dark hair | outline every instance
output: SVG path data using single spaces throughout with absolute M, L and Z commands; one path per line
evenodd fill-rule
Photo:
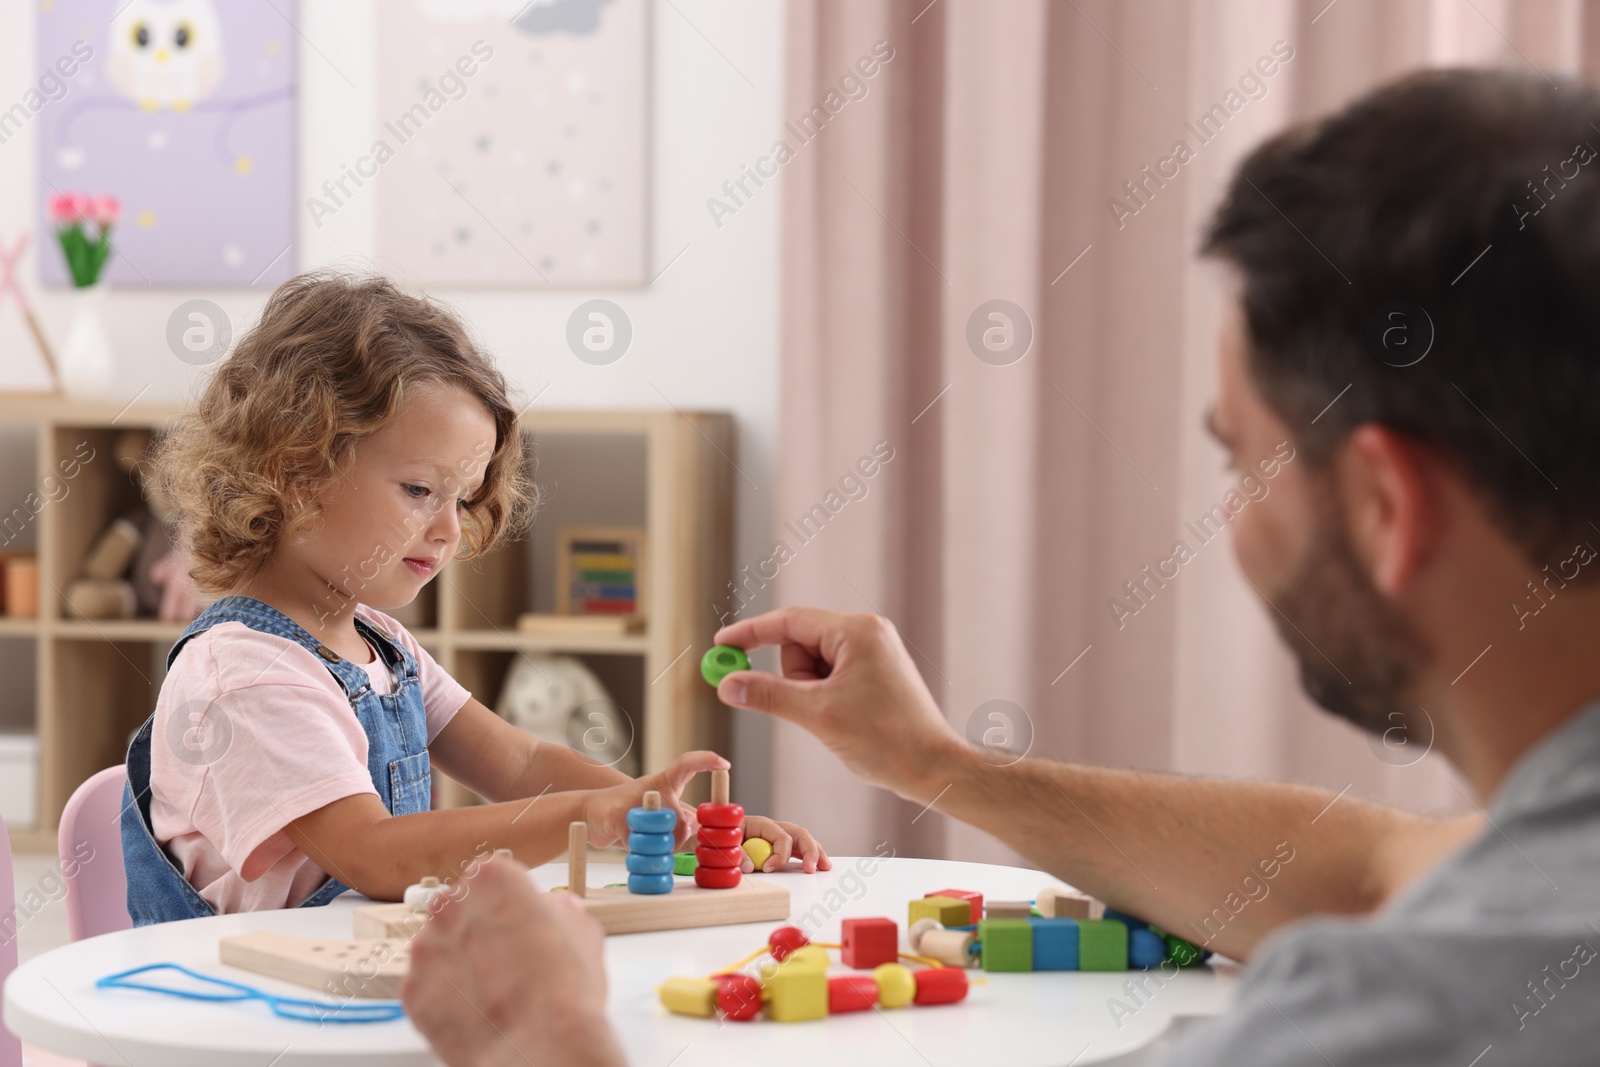
M 1448 70 L 1415 74 L 1377 90 L 1330 117 L 1286 131 L 1255 150 L 1239 167 L 1201 248 L 1240 270 L 1252 378 L 1270 406 L 1289 424 L 1310 461 L 1322 464 L 1358 425 L 1377 422 L 1429 444 L 1454 463 L 1487 504 L 1492 515 L 1530 558 L 1542 563 L 1598 532 L 1590 523 L 1600 492 L 1600 108 L 1600 91 L 1581 84 L 1504 71 Z
M 209 380 L 195 407 L 177 420 L 156 451 L 152 471 L 156 494 L 175 514 L 181 540 L 191 555 L 191 575 L 204 592 L 224 594 L 261 569 L 285 537 L 315 520 L 320 513 L 319 499 L 358 440 L 378 430 L 396 413 L 408 388 L 436 382 L 460 387 L 480 401 L 496 423 L 496 440 L 479 488 L 463 513 L 457 559 L 472 559 L 519 535 L 531 516 L 537 498 L 526 477 L 517 421 L 505 380 L 454 312 L 426 298 L 407 294 L 383 277 L 316 271 L 291 278 L 271 294 L 256 326 L 243 336 Z

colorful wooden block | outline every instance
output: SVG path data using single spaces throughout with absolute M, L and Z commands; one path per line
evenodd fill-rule
M 802 966 L 809 966 L 826 971 L 830 965 L 831 961 L 826 949 L 816 945 L 808 944 L 794 950 L 784 961 L 785 965 Z
M 878 1001 L 880 1006 L 886 1008 L 901 1007 L 912 1002 L 916 993 L 916 980 L 910 969 L 898 963 L 884 963 L 873 969 L 872 976 L 878 987 Z
M 969 901 L 946 897 L 929 897 L 911 901 L 908 907 L 908 924 L 914 924 L 919 918 L 933 918 L 945 927 L 965 925 L 973 921 Z
M 1114 920 L 1079 920 L 1079 969 L 1085 971 L 1119 971 L 1128 969 L 1128 928 L 1124 923 Z
M 1027 972 L 1033 969 L 1032 953 L 1033 931 L 1028 921 L 1021 919 L 986 919 L 978 925 L 978 939 L 981 945 L 981 966 L 985 971 L 1006 972 Z
M 750 859 L 756 872 L 761 872 L 767 861 L 773 854 L 772 844 L 763 838 L 753 837 L 742 842 L 742 849 Z
M 1032 968 L 1037 971 L 1070 971 L 1079 969 L 1079 932 L 1077 920 L 1069 918 L 1035 918 L 1028 919 L 1033 934 L 1032 951 Z
M 708 1017 L 714 1015 L 717 996 L 717 983 L 710 979 L 702 978 L 675 977 L 668 980 L 656 989 L 662 1005 L 674 1014 Z
M 826 1017 L 829 1005 L 828 982 L 826 971 L 810 965 L 794 966 L 784 963 L 765 982 L 769 1018 L 779 1022 L 802 1021 Z
M 914 1003 L 923 1006 L 958 1002 L 966 998 L 969 987 L 968 977 L 963 969 L 947 967 L 919 970 L 915 972 L 916 988 Z
M 1083 920 L 1091 918 L 1091 900 L 1086 896 L 1073 892 L 1062 887 L 1052 886 L 1042 890 L 1037 894 L 1034 904 L 1041 916 L 1049 918 L 1068 918 Z
M 898 925 L 888 918 L 857 918 L 842 920 L 840 957 L 846 966 L 863 970 L 871 969 L 883 963 L 897 962 L 898 956 Z
M 1032 903 L 1025 901 L 996 901 L 990 900 L 983 914 L 983 918 L 994 919 L 1026 919 L 1032 916 L 1033 910 Z
M 1158 966 L 1167 957 L 1167 947 L 1164 939 L 1148 927 L 1129 930 L 1128 961 L 1131 968 L 1146 969 Z
M 927 894 L 928 897 L 940 896 L 955 899 L 967 900 L 971 907 L 970 913 L 972 922 L 976 922 L 985 917 L 983 894 L 966 890 L 954 889 L 947 889 Z
M 869 975 L 843 975 L 828 979 L 828 1006 L 830 1014 L 837 1014 L 867 1010 L 878 1003 L 879 995 L 878 985 L 874 977 Z

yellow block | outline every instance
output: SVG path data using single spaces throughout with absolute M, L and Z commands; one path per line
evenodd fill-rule
M 747 838 L 743 843 L 743 849 L 754 865 L 755 871 L 760 872 L 768 858 L 774 853 L 770 842 L 758 837 Z
M 971 923 L 971 906 L 968 901 L 947 897 L 934 896 L 910 901 L 908 911 L 908 925 L 913 924 L 920 918 L 933 918 L 946 927 L 967 925 Z
M 803 1021 L 827 1017 L 828 1012 L 828 989 L 826 971 L 806 963 L 792 967 L 787 960 L 766 983 L 767 1011 L 770 1018 L 779 1022 Z
M 711 1017 L 714 1013 L 716 983 L 710 979 L 702 978 L 675 977 L 669 979 L 657 988 L 663 1006 L 673 1013 L 703 1017 Z
M 791 953 L 782 963 L 786 966 L 812 966 L 826 970 L 831 963 L 826 950 L 816 945 L 805 945 Z
M 898 963 L 885 963 L 874 968 L 872 974 L 879 991 L 879 1005 L 885 1008 L 896 1008 L 911 1003 L 916 993 L 916 984 L 914 976 L 910 969 Z

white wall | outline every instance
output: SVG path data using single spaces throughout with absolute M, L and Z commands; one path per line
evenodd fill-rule
M 735 559 L 765 558 L 771 543 L 778 328 L 778 183 L 771 182 L 737 214 L 716 227 L 704 201 L 770 145 L 781 122 L 783 12 L 779 0 L 676 0 L 652 3 L 652 274 L 679 258 L 649 289 L 613 291 L 448 291 L 437 293 L 459 307 L 526 399 L 540 393 L 540 407 L 664 407 L 663 395 L 680 408 L 731 411 L 738 420 Z M 377 130 L 374 47 L 377 0 L 299 0 L 298 10 L 279 0 L 296 22 L 300 76 L 300 173 L 302 190 L 314 189 L 370 144 Z M 111 293 L 107 310 L 119 361 L 116 396 L 172 401 L 185 399 L 206 373 L 174 358 L 163 341 L 167 317 L 175 306 L 198 295 L 223 306 L 239 331 L 253 321 L 266 294 L 260 290 L 123 289 Z M 316 229 L 302 207 L 299 258 L 301 268 L 335 264 L 374 269 L 374 200 L 360 196 Z M 563 339 L 571 308 L 597 294 L 619 302 L 634 323 L 629 353 L 610 367 L 592 367 L 571 356 Z M 0 238 L 7 243 L 32 226 L 37 198 L 34 132 L 30 130 L 0 146 Z M 33 80 L 33 4 L 12 1 L 0 6 L 0 101 L 16 101 Z M 740 799 L 754 810 L 766 810 L 767 724 L 737 713 L 733 760 L 761 772 L 743 777 Z M 38 387 L 44 381 L 35 356 L 5 328 L 0 333 L 0 388 Z M 52 336 L 62 337 L 67 313 L 57 293 L 37 293 L 31 255 L 26 275 Z

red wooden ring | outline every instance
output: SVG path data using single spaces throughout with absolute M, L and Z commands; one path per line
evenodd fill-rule
M 702 826 L 698 832 L 699 845 L 711 848 L 739 848 L 743 843 L 744 839 L 742 827 L 732 827 Z
M 699 805 L 697 811 L 697 821 L 702 827 L 724 828 L 743 827 L 745 812 L 741 805 L 733 804 L 720 805 L 706 803 Z
M 699 887 L 711 889 L 730 889 L 736 887 L 740 882 L 742 876 L 738 867 L 728 868 L 716 868 L 703 866 L 696 867 L 695 876 L 695 882 Z
M 701 846 L 695 849 L 696 859 L 700 867 L 721 868 L 731 868 L 738 869 L 745 854 L 741 848 L 709 848 Z

